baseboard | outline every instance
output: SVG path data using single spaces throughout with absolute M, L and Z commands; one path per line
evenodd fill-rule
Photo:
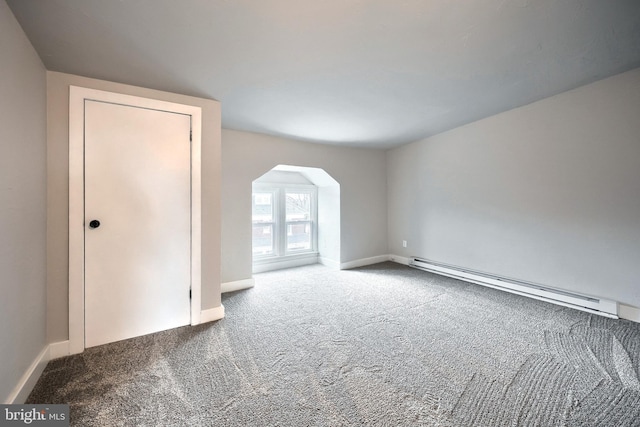
M 359 259 L 343 263 L 340 264 L 340 269 L 342 270 L 360 267 L 374 264 L 382 262 L 389 261 L 390 259 L 390 255 L 386 254 L 385 255 L 381 255 L 367 258 Z
M 26 400 L 43 372 L 49 360 L 49 347 L 47 344 L 34 360 L 27 370 L 20 379 L 18 383 L 5 401 L 6 404 L 23 404 Z
M 389 260 L 393 262 L 408 266 L 410 262 L 410 259 L 405 257 L 403 257 L 396 255 L 393 254 L 389 255 Z
M 201 315 L 200 324 L 204 323 L 219 320 L 225 317 L 225 310 L 223 304 L 218 307 L 204 310 L 201 311 Z
M 247 289 L 254 287 L 256 281 L 252 278 L 246 279 L 236 281 L 221 283 L 221 293 L 233 292 L 235 291 Z
M 640 309 L 636 307 L 630 306 L 623 304 L 618 304 L 618 316 L 621 318 L 632 321 L 640 323 Z
M 69 340 L 53 343 L 49 345 L 49 360 L 53 360 L 70 355 L 70 351 Z
M 452 265 L 440 263 L 421 258 L 412 258 L 410 266 L 418 269 L 468 282 L 535 299 L 611 318 L 618 319 L 618 302 L 604 298 L 565 290 L 515 278 L 502 276 Z
M 339 261 L 334 260 L 322 257 L 318 257 L 318 263 L 319 263 L 330 268 L 337 270 L 339 270 L 341 265 L 340 265 Z
M 640 323 L 640 308 L 635 307 L 619 303 L 617 310 L 617 316 L 620 318 Z M 405 265 L 410 265 L 411 259 L 396 255 L 392 254 L 388 256 L 390 257 L 390 261 Z M 462 277 L 454 276 L 459 279 L 469 281 L 468 279 Z M 471 281 L 473 283 L 477 283 L 479 282 Z M 478 283 L 482 285 L 487 285 L 482 283 Z

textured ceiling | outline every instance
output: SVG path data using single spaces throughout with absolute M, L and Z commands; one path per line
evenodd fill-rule
M 388 147 L 416 140 L 640 66 L 640 0 L 627 0 L 217 0 L 8 0 L 9 4 L 48 69 L 214 99 L 222 101 L 223 127 L 291 137 L 317 142 L 358 146 Z

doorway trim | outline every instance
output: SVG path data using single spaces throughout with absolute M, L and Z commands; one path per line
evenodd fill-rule
M 84 266 L 85 262 L 84 239 L 84 112 L 85 100 L 91 100 L 132 106 L 183 114 L 191 116 L 192 137 L 191 150 L 191 303 L 191 326 L 201 323 L 201 139 L 202 111 L 199 107 L 74 86 L 70 86 L 69 97 L 69 354 L 83 353 L 85 346 Z

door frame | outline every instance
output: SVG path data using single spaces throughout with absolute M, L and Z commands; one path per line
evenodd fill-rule
M 201 319 L 201 139 L 202 111 L 199 107 L 75 86 L 70 86 L 69 97 L 69 354 L 75 354 L 83 352 L 85 348 L 85 311 L 84 296 L 85 260 L 84 235 L 85 231 L 84 204 L 84 108 L 85 100 L 99 101 L 182 114 L 191 116 L 191 261 L 191 325 L 199 324 Z

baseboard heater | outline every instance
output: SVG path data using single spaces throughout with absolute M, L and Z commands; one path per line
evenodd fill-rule
M 612 318 L 618 318 L 618 303 L 614 301 L 583 295 L 515 279 L 502 277 L 435 262 L 421 258 L 410 258 L 409 266 L 419 269 L 469 282 L 548 302 Z

